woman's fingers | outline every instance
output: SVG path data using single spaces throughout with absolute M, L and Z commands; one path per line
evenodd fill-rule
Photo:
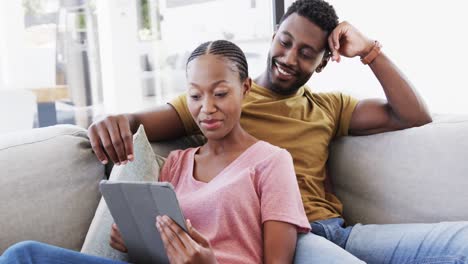
M 124 242 L 119 230 L 116 224 L 113 224 L 111 228 L 110 242 L 109 243 L 111 247 L 122 252 L 127 252 L 127 249 Z
M 184 244 L 178 234 L 171 228 L 169 226 L 166 222 L 162 220 L 162 217 L 158 216 L 156 220 L 156 226 L 161 236 L 161 238 L 165 246 L 168 256 L 175 260 L 182 259 L 182 257 L 187 255 L 187 250 Z
M 209 241 L 197 230 L 192 226 L 190 220 L 188 219 L 187 218 L 186 222 L 189 234 L 192 239 L 196 242 L 205 247 L 209 247 Z

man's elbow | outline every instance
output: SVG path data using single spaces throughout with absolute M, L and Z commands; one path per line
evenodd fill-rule
M 409 127 L 419 127 L 430 123 L 433 121 L 431 116 L 429 113 L 425 113 L 416 118 L 411 122 L 407 122 L 409 123 Z

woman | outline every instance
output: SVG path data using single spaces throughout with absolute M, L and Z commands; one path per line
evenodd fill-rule
M 303 207 L 296 180 L 291 156 L 287 151 L 255 138 L 242 129 L 240 122 L 242 100 L 249 91 L 251 84 L 245 55 L 235 44 L 222 40 L 202 44 L 193 51 L 187 62 L 187 78 L 188 82 L 187 103 L 190 113 L 207 139 L 207 143 L 201 147 L 175 151 L 170 154 L 160 174 L 160 180 L 171 182 L 174 186 L 184 215 L 187 219 L 188 233 L 183 232 L 172 220 L 165 216 L 156 218 L 155 224 L 160 232 L 171 263 L 292 263 L 298 232 L 308 232 L 310 228 Z M 41 247 L 51 252 L 47 256 L 51 259 L 41 256 L 42 262 L 53 263 L 52 257 L 60 255 L 71 263 L 113 263 L 108 260 L 84 255 L 70 251 L 33 243 L 37 253 Z M 127 251 L 116 226 L 114 225 L 111 236 L 111 245 L 118 250 Z M 4 254 L 7 264 L 16 251 L 21 251 L 14 247 Z

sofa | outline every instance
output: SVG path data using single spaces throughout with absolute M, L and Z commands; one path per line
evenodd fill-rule
M 328 164 L 335 192 L 344 204 L 344 217 L 348 223 L 394 223 L 451 221 L 468 220 L 468 116 L 446 115 L 434 115 L 432 123 L 420 127 L 368 136 L 340 138 L 332 143 Z M 108 177 L 111 167 L 102 165 L 94 155 L 85 129 L 71 125 L 58 125 L 7 134 L 0 134 L 0 254 L 13 243 L 25 240 L 35 240 L 79 251 L 82 246 L 100 199 L 98 188 L 99 181 Z M 166 156 L 170 150 L 188 147 L 191 141 L 186 138 L 173 141 L 153 143 L 152 147 L 155 153 Z

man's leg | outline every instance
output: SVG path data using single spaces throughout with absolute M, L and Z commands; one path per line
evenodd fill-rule
M 360 264 L 364 263 L 346 251 L 342 248 L 336 245 L 332 242 L 320 236 L 316 235 L 312 233 L 306 234 L 300 234 L 298 237 L 296 248 L 294 263 L 296 264 L 309 263 L 332 264 L 344 264 L 342 263 L 351 264 Z
M 87 255 L 74 251 L 53 246 L 37 242 L 29 241 L 25 241 L 16 244 L 7 249 L 0 257 L 0 264 L 38 264 L 43 263 L 54 264 L 79 263 L 102 264 L 119 264 L 123 262 Z
M 345 247 L 347 251 L 368 263 L 399 264 L 423 264 L 436 263 L 440 264 L 457 263 L 468 263 L 468 222 L 444 222 L 436 224 L 401 224 L 379 225 L 357 225 L 353 227 Z

